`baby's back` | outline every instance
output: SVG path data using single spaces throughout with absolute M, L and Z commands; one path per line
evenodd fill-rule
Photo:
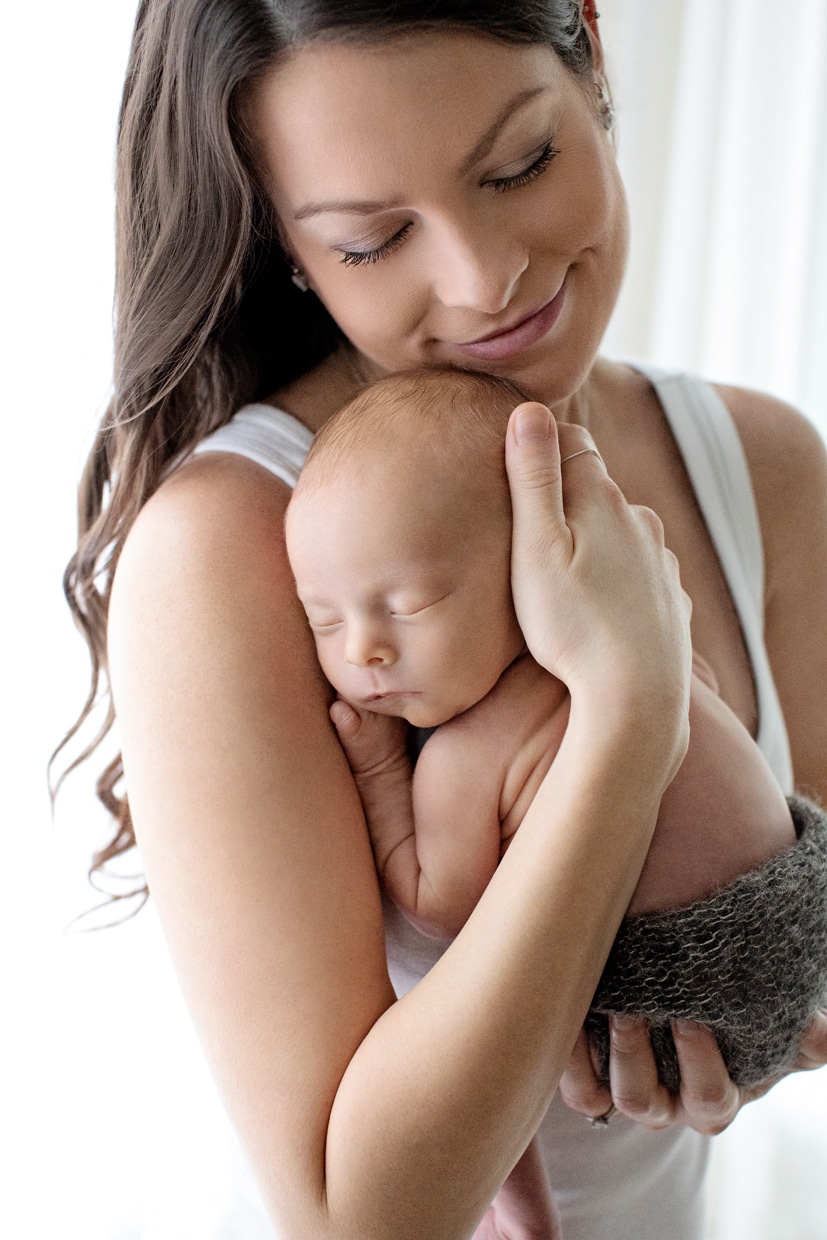
M 733 879 L 755 869 L 796 841 L 787 802 L 757 744 L 712 687 L 693 673 L 690 691 L 690 741 L 686 759 L 663 799 L 652 844 L 629 910 L 633 914 L 681 906 L 702 899 Z M 487 697 L 468 711 L 440 727 L 428 743 L 428 760 L 417 770 L 416 779 L 439 780 L 447 790 L 460 763 L 465 773 L 463 785 L 473 784 L 498 811 L 503 855 L 560 747 L 568 720 L 569 698 L 565 686 L 527 656 L 513 662 Z

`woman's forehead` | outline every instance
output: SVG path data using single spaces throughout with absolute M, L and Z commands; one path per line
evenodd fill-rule
M 360 153 L 396 151 L 399 162 L 439 145 L 460 161 L 484 146 L 491 130 L 506 131 L 511 120 L 532 107 L 542 107 L 577 85 L 552 50 L 540 45 L 513 45 L 497 40 L 453 32 L 440 35 L 418 35 L 376 46 L 313 44 L 300 50 L 260 80 L 248 100 L 248 120 L 268 170 L 284 174 L 324 158 L 340 173 L 359 161 Z

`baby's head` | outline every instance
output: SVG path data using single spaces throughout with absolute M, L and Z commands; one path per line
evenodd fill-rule
M 327 423 L 314 442 L 287 511 L 287 546 L 299 593 L 312 627 L 322 670 L 343 698 L 376 712 L 401 716 L 419 726 L 436 726 L 482 699 L 524 647 L 510 592 L 511 507 L 504 465 L 505 432 L 510 412 L 525 399 L 513 385 L 496 377 L 463 371 L 427 370 L 387 376 L 361 393 Z

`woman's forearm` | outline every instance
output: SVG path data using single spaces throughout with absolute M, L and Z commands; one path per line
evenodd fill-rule
M 331 1111 L 326 1154 L 326 1200 L 335 1234 L 367 1235 L 455 1240 L 468 1235 L 533 1135 L 555 1091 L 646 854 L 666 777 L 663 755 L 641 735 L 629 743 L 638 726 L 631 718 L 611 724 L 575 710 L 560 752 L 501 865 L 461 934 L 426 978 L 376 1022 L 347 1067 Z

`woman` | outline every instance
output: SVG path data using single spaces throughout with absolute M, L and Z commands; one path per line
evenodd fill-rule
M 611 1096 L 598 1089 L 577 1031 L 645 856 L 660 799 L 685 751 L 689 636 L 673 551 L 693 606 L 692 641 L 716 671 L 724 698 L 760 740 L 769 692 L 755 641 L 748 644 L 657 392 L 643 375 L 595 358 L 621 280 L 626 250 L 626 210 L 614 160 L 596 14 L 591 3 L 341 3 L 292 0 L 146 0 L 139 12 L 120 131 L 118 325 L 115 396 L 82 485 L 83 536 L 68 584 L 99 669 L 107 653 L 122 738 L 129 807 L 116 793 L 120 764 L 104 773 L 101 792 L 120 820 L 109 856 L 137 841 L 189 1005 L 279 1236 L 294 1237 L 531 1237 L 529 1224 L 486 1207 L 538 1128 L 571 1240 L 696 1236 L 706 1134 L 726 1126 L 742 1102 L 705 1030 L 675 1030 L 684 1085 L 679 1099 L 658 1088 L 645 1028 L 615 1026 Z M 354 784 L 328 721 L 328 700 L 282 550 L 281 519 L 290 491 L 272 470 L 271 443 L 294 454 L 358 386 L 378 373 L 434 362 L 489 369 L 513 379 L 538 400 L 516 411 L 506 447 L 515 511 L 514 596 L 531 654 L 570 686 L 573 706 L 567 737 L 515 840 L 465 929 L 440 957 L 387 918 L 388 952 L 401 1000 L 389 985 L 378 886 Z M 803 419 L 769 399 L 727 389 L 722 395 L 741 436 L 755 486 L 766 555 L 766 638 L 800 786 L 827 793 L 825 722 L 815 689 L 827 673 L 824 453 Z M 269 401 L 208 440 L 209 452 L 191 452 L 247 401 Z M 813 1028 L 801 1065 L 827 1060 L 821 1024 Z M 625 1113 L 597 1137 L 574 1111 L 597 1118 L 615 1109 Z M 269 447 L 251 443 L 264 418 Z

